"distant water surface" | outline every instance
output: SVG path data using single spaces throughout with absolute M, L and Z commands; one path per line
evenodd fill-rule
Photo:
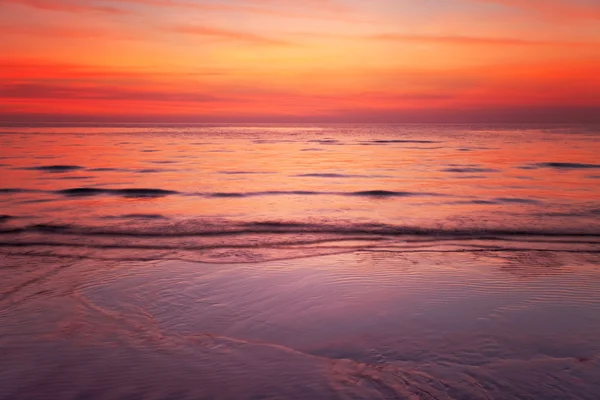
M 143 125 L 31 126 L 0 124 L 0 350 L 0 398 L 7 398 L 149 398 L 325 398 L 542 399 L 597 399 L 600 385 L 600 126 L 564 125 Z

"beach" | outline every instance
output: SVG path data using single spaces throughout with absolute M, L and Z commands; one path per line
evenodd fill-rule
M 591 399 L 596 399 L 600 389 L 600 243 L 598 127 L 585 125 L 352 125 L 336 124 L 202 125 L 89 125 L 35 126 L 3 124 L 0 130 L 0 282 L 0 399 Z

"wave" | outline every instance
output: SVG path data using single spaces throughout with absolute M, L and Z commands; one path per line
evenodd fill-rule
M 545 162 L 541 163 L 533 164 L 533 167 L 547 168 L 564 169 L 600 169 L 600 165 L 598 164 L 571 163 L 561 162 Z
M 310 140 L 307 142 L 323 144 L 328 145 L 337 145 L 342 144 L 339 140 L 333 139 L 322 139 L 318 140 Z
M 464 168 L 449 168 L 441 170 L 444 172 L 461 173 L 495 173 L 500 172 L 500 171 L 496 169 L 484 168 L 466 167 Z
M 160 214 L 123 214 L 125 215 L 111 216 L 107 216 L 103 218 L 106 219 L 135 219 L 133 220 L 140 219 L 156 220 L 161 219 L 167 219 L 169 218 Z
M 76 180 L 81 180 L 94 179 L 94 176 L 81 176 L 63 175 L 59 175 L 61 176 L 44 177 L 36 178 L 39 180 L 65 180 L 69 181 Z
M 466 205 L 470 204 L 477 205 L 496 205 L 501 204 L 497 201 L 489 200 L 485 200 L 475 199 L 475 200 L 455 201 L 448 204 L 459 205 Z
M 142 173 L 154 173 L 167 172 L 170 170 L 164 169 L 142 169 L 135 172 Z
M 531 199 L 517 198 L 497 198 L 496 200 L 503 203 L 507 203 L 528 204 L 540 204 L 540 201 L 535 200 Z
M 151 168 L 136 170 L 131 170 L 120 168 L 112 168 L 108 167 L 102 168 L 93 168 L 89 169 L 82 166 L 72 165 L 51 165 L 49 166 L 39 166 L 23 168 L 21 169 L 29 170 L 33 170 L 46 172 L 53 173 L 62 173 L 76 171 L 81 170 L 85 170 L 91 172 L 126 172 L 149 173 L 155 173 L 159 172 L 170 171 L 165 169 L 155 169 Z M 173 162 L 165 161 L 156 161 L 152 163 L 159 164 L 168 164 Z
M 184 196 L 201 197 L 209 199 L 240 199 L 267 196 L 339 196 L 363 198 L 375 200 L 396 199 L 415 197 L 432 197 L 451 199 L 439 205 L 460 205 L 465 204 L 483 205 L 520 204 L 527 205 L 543 204 L 542 200 L 527 198 L 510 197 L 488 198 L 479 198 L 431 192 L 418 192 L 385 190 L 381 189 L 353 191 L 349 192 L 330 191 L 294 190 L 278 190 L 247 192 L 181 192 L 174 190 L 155 188 L 105 188 L 93 187 L 79 187 L 50 191 L 22 188 L 0 188 L 0 194 L 40 193 L 58 195 L 73 198 L 97 196 L 118 196 L 126 198 L 159 198 L 169 196 Z M 339 174 L 301 174 L 300 176 L 327 178 L 341 178 L 362 177 L 367 178 L 371 176 Z M 26 202 L 33 202 L 42 201 L 46 202 L 53 201 L 52 197 L 45 197 L 38 199 L 27 199 Z M 93 177 L 83 176 L 76 179 L 88 179 Z M 576 213 L 568 216 L 580 216 Z M 470 176 L 462 176 L 467 179 Z
M 346 223 L 278 221 L 261 221 L 239 222 L 223 220 L 212 221 L 202 219 L 170 222 L 158 221 L 154 224 L 132 225 L 89 225 L 41 223 L 0 229 L 0 234 L 44 233 L 91 236 L 108 236 L 123 237 L 132 236 L 154 238 L 230 236 L 262 234 L 276 235 L 281 234 L 325 234 L 345 236 L 352 235 L 361 235 L 365 237 L 398 237 L 403 236 L 416 238 L 470 240 L 478 240 L 516 238 L 557 238 L 564 237 L 587 238 L 600 238 L 600 230 L 574 230 L 569 228 L 541 229 L 531 227 L 513 228 L 432 228 L 415 226 L 374 223 Z M 160 214 L 125 214 L 127 215 L 107 218 L 119 218 L 169 220 Z
M 593 217 L 600 216 L 600 209 L 592 209 L 588 210 L 579 211 L 571 212 L 550 212 L 536 213 L 535 216 L 548 217 Z
M 100 168 L 96 168 L 90 169 L 87 171 L 96 172 L 115 172 L 122 171 L 126 171 L 128 170 L 118 168 L 106 167 L 102 167 Z
M 122 261 L 182 260 L 217 264 L 224 263 L 252 263 L 352 253 L 465 253 L 480 254 L 485 257 L 494 257 L 502 253 L 570 253 L 591 256 L 600 253 L 600 234 L 583 237 L 571 236 L 525 235 L 521 234 L 510 236 L 487 235 L 476 232 L 456 232 L 446 231 L 444 236 L 441 232 L 420 230 L 417 235 L 405 235 L 410 230 L 391 232 L 399 235 L 384 235 L 380 232 L 369 232 L 359 228 L 331 229 L 329 234 L 327 229 L 295 226 L 299 224 L 284 224 L 278 225 L 260 223 L 254 226 L 234 232 L 217 231 L 175 232 L 166 233 L 159 229 L 152 232 L 146 230 L 123 232 L 115 232 L 87 230 L 82 227 L 37 227 L 37 232 L 28 231 L 24 236 L 19 232 L 0 234 L 0 254 L 16 256 L 75 259 L 96 259 Z
M 230 175 L 245 175 L 264 174 L 270 174 L 270 172 L 265 172 L 245 171 L 220 171 L 217 173 L 221 174 Z
M 441 143 L 440 141 L 424 140 L 413 140 L 407 139 L 405 140 L 379 140 L 365 141 L 360 143 L 363 144 L 395 144 L 400 143 L 400 144 L 404 143 L 415 144 L 430 144 Z
M 304 190 L 291 190 L 289 191 L 271 191 L 249 192 L 228 192 L 206 193 L 196 193 L 197 195 L 206 197 L 225 198 L 234 198 L 238 197 L 240 198 L 260 196 L 269 196 L 271 195 L 275 196 L 282 195 L 301 195 L 306 196 L 329 195 L 343 195 L 347 193 L 333 192 L 303 191 Z
M 191 196 L 197 196 L 211 198 L 241 198 L 259 196 L 293 195 L 314 196 L 323 195 L 372 197 L 377 198 L 396 197 L 419 196 L 442 196 L 442 194 L 422 192 L 409 192 L 378 190 L 372 190 L 349 192 L 328 192 L 297 190 L 277 191 L 241 192 L 207 192 L 185 193 L 172 190 L 168 190 L 155 188 L 128 188 L 118 189 L 87 187 L 64 189 L 52 192 L 58 194 L 71 197 L 77 197 L 103 195 L 114 195 L 126 197 L 159 197 L 177 194 Z
M 61 190 L 54 192 L 67 196 L 91 196 L 105 194 L 112 194 L 127 197 L 159 197 L 179 193 L 175 191 L 160 189 L 136 188 L 114 189 L 107 189 L 97 188 L 83 187 L 81 188 L 74 188 Z
M 47 166 L 37 166 L 25 168 L 25 169 L 30 170 L 34 170 L 46 172 L 57 173 L 69 172 L 84 169 L 84 167 L 76 165 L 51 165 Z
M 374 178 L 381 177 L 383 176 L 377 175 L 356 175 L 350 174 L 328 173 L 308 173 L 306 174 L 299 174 L 294 176 L 299 177 L 305 177 L 328 178 Z
M 367 191 L 360 191 L 348 193 L 346 195 L 355 196 L 374 197 L 378 198 L 393 197 L 422 196 L 440 196 L 439 194 L 429 193 L 404 192 L 382 190 L 371 190 Z
M 462 205 L 463 204 L 486 205 L 516 204 L 539 204 L 542 202 L 535 200 L 531 199 L 515 198 L 496 198 L 492 200 L 475 199 L 473 200 L 459 201 L 455 201 L 448 204 Z
M 223 198 L 239 198 L 248 197 L 248 195 L 243 193 L 214 193 L 210 195 L 210 197 Z
M 22 188 L 0 188 L 0 194 L 6 194 L 25 193 L 38 192 L 40 191 L 30 189 Z

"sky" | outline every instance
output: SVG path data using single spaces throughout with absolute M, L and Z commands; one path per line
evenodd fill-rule
M 0 0 L 0 121 L 184 122 L 600 122 L 600 0 L 184 0 Z

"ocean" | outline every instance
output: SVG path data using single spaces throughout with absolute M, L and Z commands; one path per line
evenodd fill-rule
M 600 125 L 203 124 L 0 124 L 0 399 L 574 399 L 598 399 L 600 383 Z

